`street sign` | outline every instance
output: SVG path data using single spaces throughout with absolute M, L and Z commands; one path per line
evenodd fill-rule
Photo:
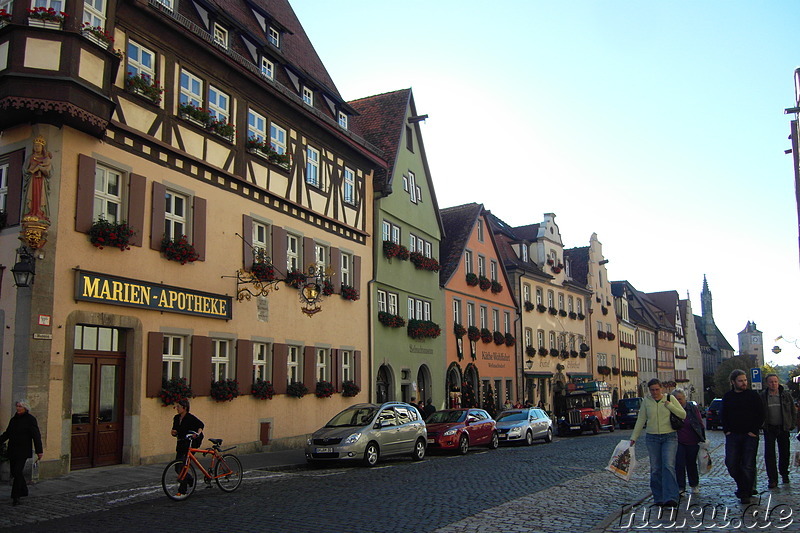
M 751 388 L 754 390 L 762 390 L 762 381 L 761 368 L 756 367 L 750 369 L 751 381 Z

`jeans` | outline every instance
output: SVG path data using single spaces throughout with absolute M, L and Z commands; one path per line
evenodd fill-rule
M 732 433 L 726 435 L 725 450 L 725 464 L 729 473 L 737 485 L 736 496 L 740 498 L 749 498 L 754 488 L 755 476 L 755 467 L 759 438 L 751 436 L 745 433 Z
M 646 434 L 646 441 L 650 463 L 650 487 L 656 504 L 662 504 L 670 501 L 679 502 L 679 493 L 675 470 L 675 464 L 678 444 L 676 432 L 661 434 Z
M 686 479 L 688 475 L 689 487 L 697 487 L 699 483 L 699 474 L 697 464 L 697 458 L 699 450 L 699 444 L 689 445 L 678 443 L 675 467 L 677 483 L 680 491 L 684 491 L 686 487 Z
M 766 426 L 764 430 L 765 444 L 764 458 L 769 482 L 777 482 L 779 471 L 782 477 L 788 477 L 789 471 L 789 457 L 790 449 L 789 440 L 790 436 L 789 432 L 785 431 L 780 427 L 772 426 Z M 778 459 L 776 464 L 775 443 L 778 448 Z

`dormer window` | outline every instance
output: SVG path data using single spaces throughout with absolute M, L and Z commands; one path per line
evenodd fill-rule
M 313 107 L 313 91 L 309 88 L 304 86 L 302 90 L 302 98 L 304 103 L 308 105 Z
M 339 126 L 346 130 L 347 128 L 348 130 L 348 115 L 340 111 L 338 115 L 338 122 Z
M 262 57 L 261 62 L 261 74 L 269 79 L 274 79 L 274 63 L 266 57 Z
M 521 252 L 521 257 L 523 262 L 527 262 L 528 260 L 528 251 L 527 246 L 524 242 L 520 244 Z
M 280 34 L 276 28 L 270 26 L 268 29 L 267 35 L 269 43 L 278 48 L 280 47 Z
M 214 23 L 214 43 L 226 49 L 228 48 L 228 30 L 217 23 Z

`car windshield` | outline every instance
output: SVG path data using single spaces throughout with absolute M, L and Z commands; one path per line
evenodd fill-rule
M 567 397 L 567 404 L 569 408 L 593 408 L 594 404 L 591 396 L 585 395 L 577 395 L 579 396 Z
M 720 400 L 713 400 L 709 407 L 709 409 L 719 409 L 721 405 L 722 401 Z
M 504 421 L 508 422 L 521 421 L 525 421 L 528 417 L 526 412 L 522 411 L 508 411 L 500 414 L 497 418 L 497 422 Z
M 465 419 L 467 412 L 465 411 L 437 411 L 431 415 L 425 420 L 426 424 L 443 423 L 454 423 L 461 422 Z
M 355 407 L 345 410 L 338 414 L 327 423 L 325 427 L 358 427 L 370 424 L 375 416 L 377 410 L 376 407 L 370 406 L 368 407 Z
M 640 406 L 640 398 L 629 398 L 627 399 L 623 399 L 619 400 L 618 406 L 618 410 L 625 411 L 633 409 L 638 409 Z

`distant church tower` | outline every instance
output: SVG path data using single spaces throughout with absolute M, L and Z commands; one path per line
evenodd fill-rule
M 755 356 L 757 366 L 764 366 L 763 333 L 757 329 L 755 322 L 748 321 L 746 327 L 742 331 L 738 333 L 739 349 L 739 355 L 748 355 Z
M 717 329 L 714 321 L 712 301 L 712 295 L 709 289 L 707 280 L 704 274 L 703 287 L 701 297 L 701 307 L 703 328 L 703 332 L 709 345 L 716 350 L 719 351 L 719 345 L 717 337 Z

